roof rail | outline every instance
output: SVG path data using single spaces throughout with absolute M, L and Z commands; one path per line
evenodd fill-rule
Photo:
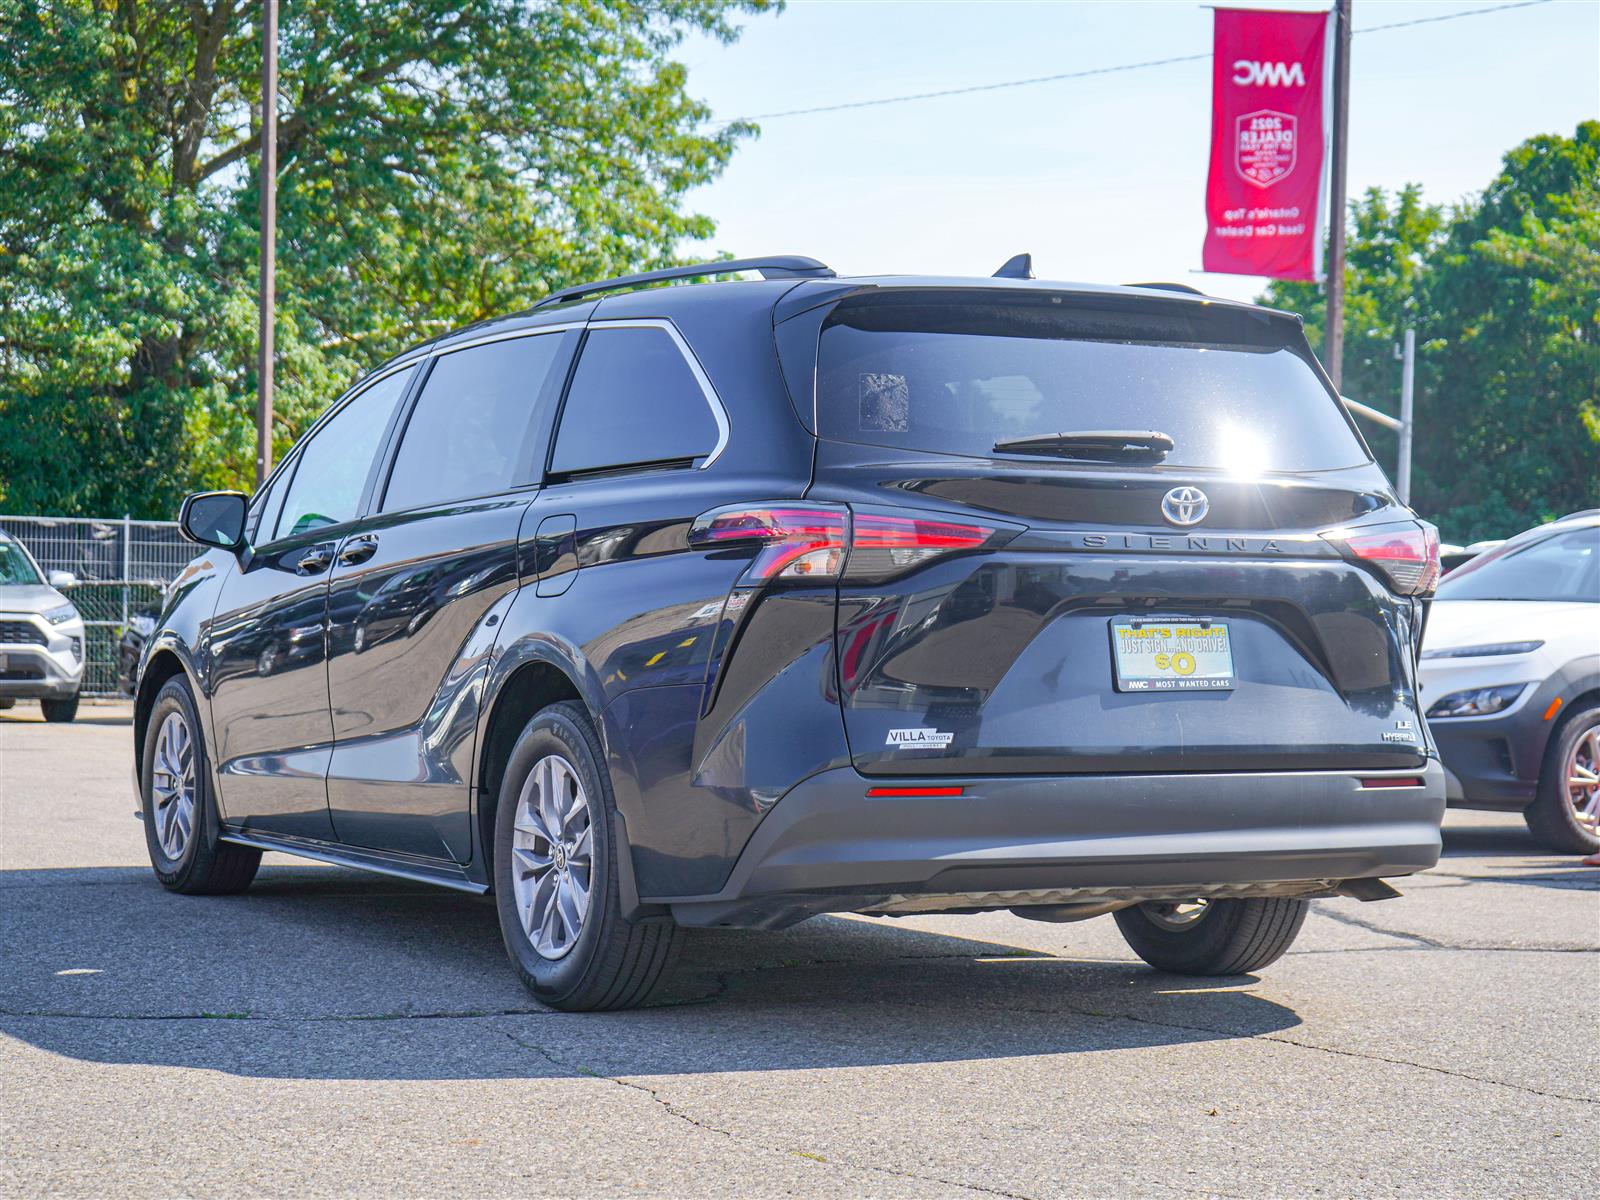
M 1201 290 L 1190 285 L 1174 282 L 1135 282 L 1124 286 L 1149 289 L 1165 290 L 1201 296 L 1206 295 Z
M 834 270 L 815 259 L 803 256 L 787 255 L 717 261 L 659 270 L 577 285 L 553 292 L 533 306 L 536 308 L 593 295 L 676 280 L 702 278 L 721 274 L 752 270 L 760 272 L 763 278 L 829 278 L 835 276 Z

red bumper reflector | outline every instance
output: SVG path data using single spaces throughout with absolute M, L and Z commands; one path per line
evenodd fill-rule
M 871 787 L 866 794 L 868 798 L 881 797 L 951 797 L 964 795 L 964 788 L 959 786 L 947 786 L 943 787 Z
M 1359 780 L 1361 789 L 1396 788 L 1424 787 L 1424 780 L 1419 777 L 1386 778 L 1369 778 Z

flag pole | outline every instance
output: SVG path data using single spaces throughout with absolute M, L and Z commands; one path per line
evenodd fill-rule
M 271 471 L 274 385 L 275 235 L 276 207 L 275 189 L 277 121 L 276 117 L 277 79 L 278 0 L 263 0 L 263 64 L 261 82 L 260 245 L 259 333 L 256 484 L 259 489 Z
M 1323 349 L 1324 365 L 1336 390 L 1341 387 L 1343 338 L 1344 300 L 1346 175 L 1348 140 L 1349 72 L 1350 61 L 1352 0 L 1337 0 L 1334 10 L 1333 118 L 1330 179 L 1326 322 Z

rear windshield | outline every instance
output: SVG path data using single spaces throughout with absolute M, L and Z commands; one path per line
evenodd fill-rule
M 843 304 L 830 315 L 821 335 L 818 380 L 818 432 L 826 439 L 949 454 L 991 456 L 996 441 L 1090 431 L 1156 431 L 1173 439 L 1165 464 L 1242 472 L 1326 470 L 1366 463 L 1366 451 L 1308 361 L 1262 318 L 1240 310 L 1182 310 L 1088 311 L 1040 294 L 1019 300 L 872 297 Z

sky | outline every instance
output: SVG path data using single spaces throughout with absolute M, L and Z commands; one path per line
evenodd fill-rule
M 1030 251 L 1040 278 L 1102 282 L 1172 279 L 1227 297 L 1253 298 L 1267 281 L 1254 277 L 1199 273 L 1209 136 L 1211 65 L 1208 59 L 1081 79 L 831 113 L 763 119 L 760 134 L 741 143 L 723 176 L 689 195 L 690 208 L 715 218 L 718 234 L 701 248 L 745 255 L 793 253 L 818 257 L 842 273 L 990 274 L 1015 252 Z M 730 46 L 696 36 L 674 55 L 689 68 L 689 89 L 724 120 L 817 105 L 997 82 L 1211 51 L 1210 9 L 1190 2 L 890 2 L 886 0 L 791 0 L 785 13 L 743 19 L 743 36 Z M 1362 28 L 1495 6 L 1495 0 L 1353 0 L 1349 194 L 1419 182 L 1430 202 L 1456 202 L 1490 183 L 1506 150 L 1535 133 L 1572 133 L 1579 121 L 1600 116 L 1600 0 L 1563 0 L 1365 35 Z M 1294 0 L 1239 0 L 1230 7 L 1327 8 Z

